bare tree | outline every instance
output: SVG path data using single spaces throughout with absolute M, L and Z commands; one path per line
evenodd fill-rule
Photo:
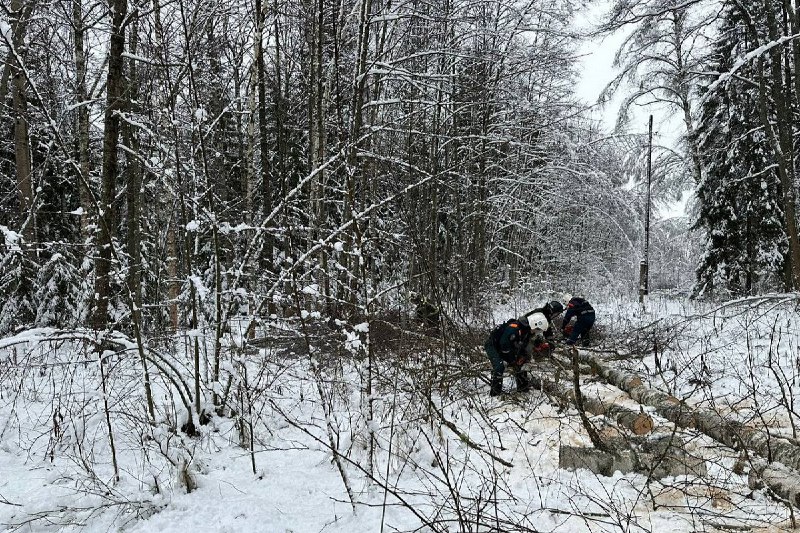
M 81 235 L 84 242 L 90 237 L 88 228 L 90 212 L 92 206 L 91 193 L 89 188 L 91 168 L 90 149 L 89 115 L 90 107 L 87 85 L 87 62 L 85 46 L 86 36 L 86 24 L 84 18 L 82 0 L 72 0 L 72 17 L 76 82 L 77 120 L 78 157 L 80 172 L 77 185 L 79 191 L 80 205 L 83 211 L 81 215 Z
M 108 308 L 111 289 L 110 277 L 112 266 L 112 241 L 115 231 L 114 199 L 119 170 L 118 146 L 120 133 L 120 123 L 119 112 L 125 109 L 123 71 L 127 7 L 127 0 L 113 0 L 111 4 L 111 29 L 108 68 L 106 84 L 106 108 L 104 112 L 104 125 L 102 182 L 98 220 L 97 256 L 95 274 L 95 293 L 96 297 L 93 320 L 93 326 L 98 330 L 104 330 L 108 323 Z
M 22 233 L 26 246 L 33 246 L 35 239 L 35 224 L 31 146 L 29 136 L 27 92 L 27 81 L 22 69 L 21 58 L 25 57 L 25 32 L 28 18 L 32 11 L 34 2 L 25 2 L 21 0 L 13 0 L 10 7 L 11 22 L 13 27 L 12 48 L 13 60 L 7 63 L 4 72 L 4 77 L 10 73 L 11 78 L 14 124 L 14 147 L 16 170 L 16 185 L 19 204 L 19 218 L 21 222 Z M 0 90 L 0 96 L 4 95 L 5 90 Z
M 615 65 L 621 69 L 619 74 L 609 83 L 601 96 L 601 100 L 606 100 L 621 90 L 628 89 L 620 109 L 618 127 L 623 127 L 628 123 L 630 107 L 635 104 L 664 103 L 681 114 L 692 177 L 697 184 L 701 178 L 702 168 L 696 140 L 696 122 L 693 95 L 701 68 L 703 48 L 708 38 L 707 33 L 713 20 L 714 12 L 706 9 L 699 2 L 683 3 L 657 0 L 649 2 L 625 1 L 616 2 L 599 30 L 602 35 L 626 29 L 631 31 L 619 49 L 615 58 Z

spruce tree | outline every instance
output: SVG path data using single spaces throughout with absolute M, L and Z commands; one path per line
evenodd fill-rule
M 696 191 L 699 205 L 698 217 L 694 227 L 706 233 L 705 249 L 697 269 L 696 296 L 713 291 L 747 295 L 758 289 L 773 289 L 779 283 L 788 247 L 780 200 L 780 183 L 774 163 L 774 154 L 766 138 L 758 116 L 757 85 L 751 81 L 756 76 L 754 67 L 746 66 L 739 69 L 737 76 L 717 85 L 707 94 L 701 113 L 698 133 L 703 165 L 705 171 Z M 752 49 L 739 10 L 729 8 L 724 16 L 718 39 L 708 61 L 711 71 L 729 73 L 736 61 Z

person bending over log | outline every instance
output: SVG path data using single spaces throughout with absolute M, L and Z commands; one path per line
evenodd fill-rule
M 530 379 L 523 366 L 534 357 L 550 354 L 550 345 L 545 341 L 544 332 L 547 326 L 546 319 L 541 315 L 537 314 L 530 317 L 536 324 L 529 322 L 529 317 L 521 317 L 517 319 L 510 319 L 494 328 L 483 346 L 492 365 L 492 372 L 490 390 L 490 396 L 496 396 L 502 394 L 502 379 L 507 367 L 515 377 L 518 392 L 527 392 L 530 388 Z
M 585 346 L 588 342 L 588 333 L 595 323 L 595 310 L 587 300 L 579 297 L 574 297 L 569 300 L 562 324 L 562 333 L 566 339 L 565 343 L 569 345 L 574 345 L 580 337 Z M 577 320 L 573 326 L 569 324 L 573 316 Z

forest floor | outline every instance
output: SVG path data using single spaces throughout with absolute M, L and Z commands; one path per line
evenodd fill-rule
M 742 455 L 695 430 L 679 428 L 592 374 L 581 377 L 582 394 L 617 402 L 650 415 L 656 423 L 652 435 L 680 435 L 687 452 L 704 460 L 705 474 L 651 479 L 639 473 L 600 475 L 581 468 L 574 471 L 558 468 L 561 446 L 593 447 L 575 408 L 540 391 L 494 398 L 488 397 L 488 365 L 481 348 L 486 325 L 448 342 L 416 335 L 391 336 L 374 326 L 373 358 L 366 358 L 356 335 L 363 327 L 315 341 L 314 357 L 302 356 L 302 341 L 238 351 L 230 344 L 232 355 L 222 368 L 232 376 L 228 412 L 212 417 L 194 437 L 177 430 L 185 421 L 180 398 L 182 384 L 153 376 L 157 424 L 149 424 L 142 393 L 140 364 L 133 352 L 104 354 L 104 374 L 76 335 L 38 329 L 0 341 L 0 531 L 170 532 L 549 531 L 784 531 L 792 528 L 793 510 L 767 489 L 748 486 L 748 469 L 735 466 Z M 800 392 L 800 319 L 797 295 L 776 295 L 719 305 L 653 297 L 643 311 L 636 303 L 609 299 L 598 303 L 598 333 L 587 352 L 641 376 L 648 386 L 672 394 L 689 407 L 709 409 L 792 440 L 797 437 L 794 399 Z M 177 373 L 189 376 L 190 351 L 165 349 Z M 552 379 L 552 365 L 532 366 L 531 373 Z M 496 321 L 516 314 L 514 304 L 496 309 Z M 609 425 L 602 415 L 588 417 L 593 426 Z M 225 382 L 211 387 L 223 396 Z M 505 388 L 513 389 L 513 379 L 507 376 Z

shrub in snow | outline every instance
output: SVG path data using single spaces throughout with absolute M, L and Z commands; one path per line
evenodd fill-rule
M 0 334 L 5 334 L 24 324 L 31 324 L 35 318 L 35 313 L 32 295 L 33 288 L 31 280 L 36 267 L 18 247 L 8 251 L 0 260 L 0 294 L 5 295 L 0 305 Z

